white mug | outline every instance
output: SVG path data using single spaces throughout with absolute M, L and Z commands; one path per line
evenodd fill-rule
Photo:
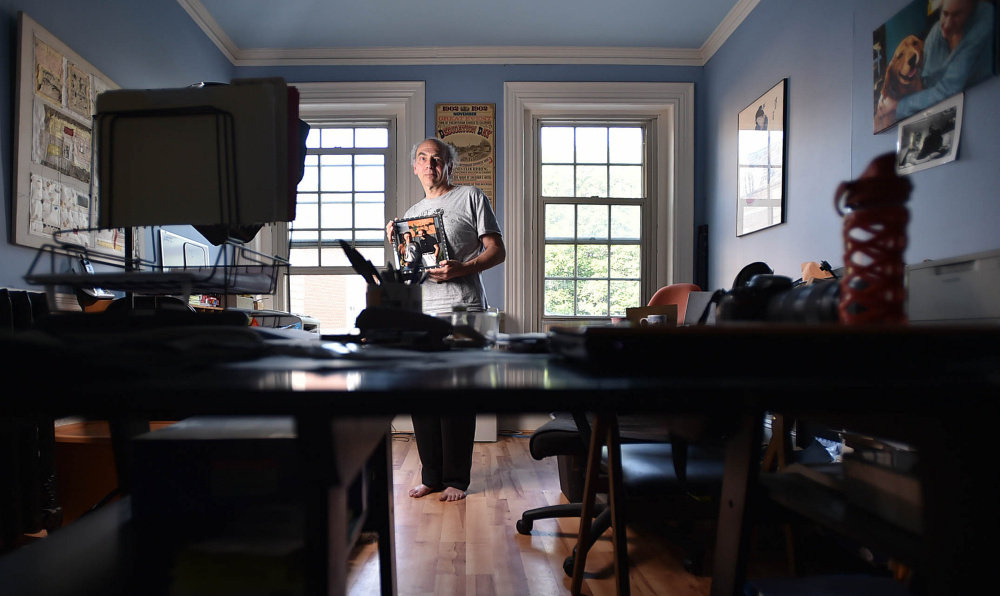
M 660 314 L 655 314 L 653 315 L 649 315 L 645 317 L 640 320 L 640 326 L 649 326 L 666 325 L 668 322 L 668 316 Z

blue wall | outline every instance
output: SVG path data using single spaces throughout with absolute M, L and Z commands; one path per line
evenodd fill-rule
M 51 0 L 0 0 L 0 13 L 8 22 L 0 31 L 0 114 L 0 172 L 5 209 L 0 216 L 8 241 L 12 185 L 13 83 L 15 75 L 16 13 L 21 9 L 122 87 L 173 87 L 203 80 L 228 80 L 235 77 L 280 76 L 290 81 L 425 80 L 428 126 L 433 120 L 434 103 L 456 100 L 496 103 L 501 131 L 504 81 L 693 81 L 696 94 L 695 223 L 710 225 L 710 286 L 728 288 L 740 267 L 756 259 L 768 262 L 777 272 L 797 278 L 803 261 L 826 260 L 836 266 L 842 265 L 841 221 L 833 209 L 833 192 L 839 182 L 855 178 L 875 156 L 895 149 L 896 128 L 875 136 L 871 131 L 871 32 L 907 4 L 908 0 L 818 2 L 814 0 L 762 0 L 704 68 L 691 67 L 542 65 L 318 67 L 232 67 L 177 3 L 167 0 L 91 0 L 86 3 Z M 909 262 L 998 248 L 1000 167 L 1000 119 L 991 118 L 1000 97 L 1000 79 L 995 77 L 967 91 L 959 160 L 912 175 Z M 786 223 L 739 238 L 735 237 L 737 113 L 781 79 L 788 78 L 789 143 Z M 0 242 L 0 286 L 21 287 L 34 251 Z M 502 301 L 501 272 L 492 272 L 487 281 L 492 302 Z M 502 137 L 498 137 L 498 212 L 503 217 Z
M 839 182 L 856 178 L 875 156 L 895 150 L 897 127 L 877 135 L 872 134 L 872 31 L 908 4 L 909 0 L 824 2 L 793 0 L 763 0 L 705 67 L 700 106 L 704 111 L 706 126 L 698 133 L 705 146 L 702 215 L 710 230 L 710 278 L 712 287 L 729 287 L 742 265 L 759 260 L 767 262 L 778 273 L 798 279 L 802 262 L 826 260 L 835 266 L 843 265 L 842 221 L 834 209 L 833 194 Z M 1000 94 L 1000 79 L 994 77 L 966 90 L 959 160 L 910 175 L 914 187 L 909 204 L 911 215 L 906 261 L 910 263 L 1000 248 L 1000 144 L 1000 119 L 995 116 Z M 788 78 L 788 105 L 789 127 L 786 223 L 738 238 L 735 233 L 737 113 L 783 78 Z

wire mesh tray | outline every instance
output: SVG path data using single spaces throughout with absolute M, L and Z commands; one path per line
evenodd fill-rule
M 267 255 L 229 241 L 221 246 L 214 265 L 165 268 L 149 261 L 139 260 L 127 265 L 124 257 L 110 258 L 105 254 L 93 255 L 86 247 L 61 241 L 54 235 L 57 244 L 48 244 L 41 247 L 24 278 L 28 284 L 47 286 L 68 286 L 74 288 L 101 288 L 105 290 L 162 295 L 188 295 L 194 293 L 210 293 L 273 294 L 276 288 L 278 275 L 282 267 L 288 267 L 288 261 L 278 256 Z M 88 273 L 79 271 L 81 260 L 93 260 L 109 266 L 113 269 Z

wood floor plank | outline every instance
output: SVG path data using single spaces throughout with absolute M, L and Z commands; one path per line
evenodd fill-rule
M 569 593 L 570 579 L 563 571 L 563 563 L 575 545 L 579 522 L 576 518 L 537 520 L 530 535 L 519 535 L 513 527 L 525 509 L 567 502 L 559 488 L 558 470 L 554 457 L 539 461 L 530 456 L 527 437 L 501 436 L 496 443 L 476 443 L 472 479 L 468 498 L 458 502 L 440 502 L 435 494 L 412 500 L 406 492 L 420 481 L 420 462 L 412 435 L 394 435 L 392 457 L 398 594 L 402 596 L 555 596 Z M 678 550 L 661 537 L 629 528 L 630 575 L 633 595 L 706 596 L 710 591 L 710 578 L 695 576 L 684 570 Z M 613 556 L 609 533 L 592 547 L 587 562 L 583 593 L 597 596 L 614 595 Z M 348 569 L 348 596 L 368 596 L 378 593 L 378 561 L 376 544 L 363 544 L 355 548 Z

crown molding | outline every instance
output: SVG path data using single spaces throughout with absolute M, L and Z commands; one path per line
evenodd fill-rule
M 517 46 L 469 47 L 365 47 L 281 49 L 257 48 L 242 49 L 237 47 L 199 0 L 176 0 L 234 66 L 417 65 L 494 64 L 586 64 L 684 66 L 703 66 L 722 45 L 757 4 L 760 0 L 739 0 L 701 48 L 693 49 L 645 47 Z
M 702 47 L 700 51 L 702 56 L 702 65 L 708 62 L 757 5 L 760 0 L 739 0 L 730 11 Z

